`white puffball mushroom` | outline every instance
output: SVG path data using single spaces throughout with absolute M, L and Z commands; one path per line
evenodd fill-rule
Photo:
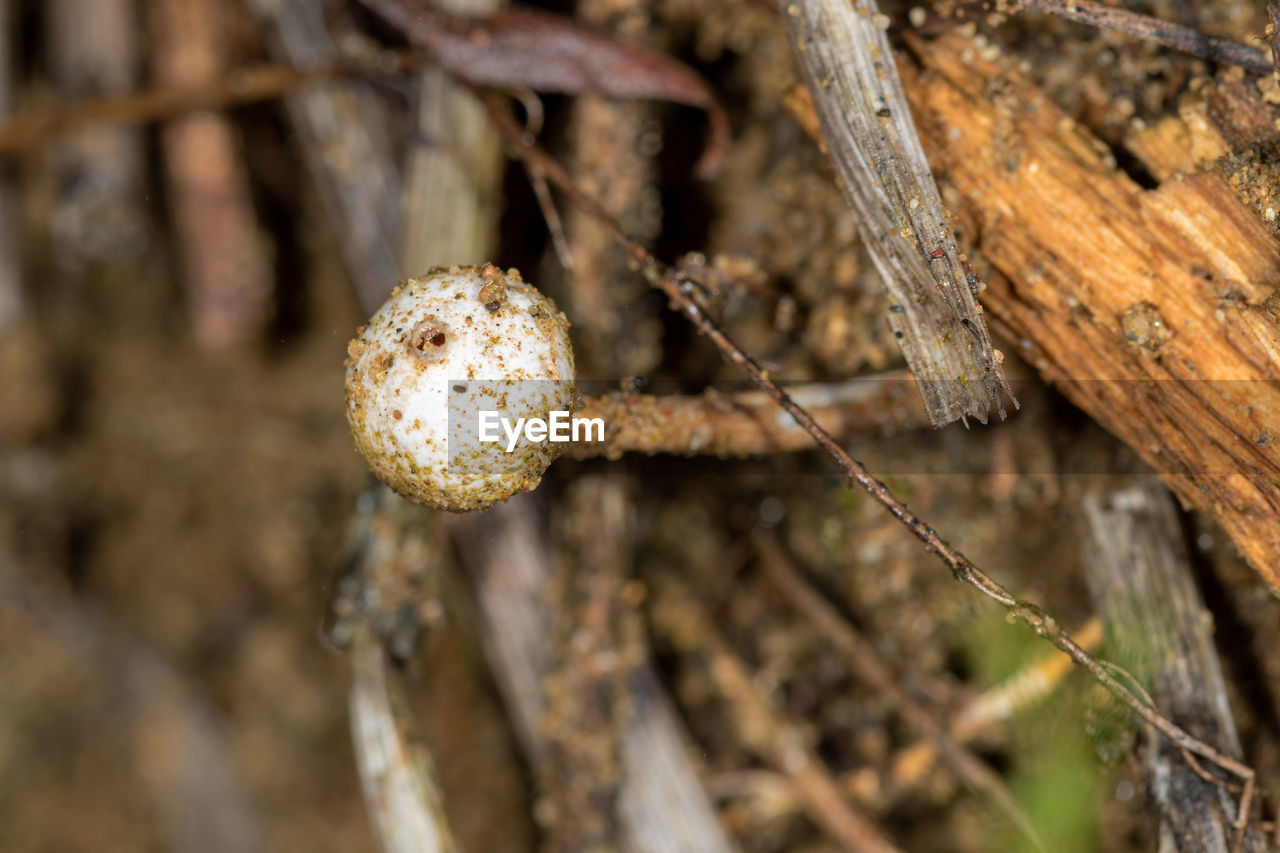
M 494 411 L 514 425 L 518 418 L 547 418 L 551 411 L 572 409 L 575 398 L 574 363 L 567 321 L 551 300 L 521 278 L 519 273 L 487 264 L 482 267 L 454 266 L 401 282 L 349 344 L 346 380 L 346 413 L 358 451 L 377 476 L 403 496 L 434 507 L 454 511 L 480 510 L 537 486 L 545 470 L 557 454 L 557 444 L 520 440 L 511 453 L 501 426 L 498 442 L 478 442 L 477 412 Z

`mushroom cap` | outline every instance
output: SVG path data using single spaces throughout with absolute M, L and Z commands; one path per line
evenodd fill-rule
M 478 412 L 494 411 L 514 425 L 518 418 L 546 417 L 554 410 L 571 410 L 575 398 L 573 354 L 566 319 L 553 302 L 511 270 L 504 272 L 490 263 L 481 267 L 452 266 L 401 282 L 348 346 L 345 411 L 358 451 L 376 475 L 400 494 L 433 507 L 454 511 L 483 509 L 536 486 L 558 450 L 551 442 L 534 443 L 521 438 L 511 453 L 501 426 L 498 442 L 478 442 Z

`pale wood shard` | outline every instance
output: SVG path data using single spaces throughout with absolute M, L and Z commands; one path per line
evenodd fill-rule
M 950 35 L 917 51 L 925 70 L 904 75 L 931 162 L 963 198 L 963 214 L 975 223 L 974 242 L 995 271 L 983 301 L 1018 340 L 1021 352 L 1069 398 L 1123 440 L 1187 503 L 1214 516 L 1273 590 L 1280 591 L 1280 460 L 1275 439 L 1280 425 L 1280 330 L 1267 298 L 1280 286 L 1280 250 L 1274 237 L 1218 173 L 1170 179 L 1149 192 L 1114 167 L 1097 140 L 1069 120 L 1051 101 L 1003 62 L 985 60 L 964 38 Z
M 953 229 L 921 147 L 885 31 L 889 22 L 872 0 L 796 0 L 785 5 L 783 17 L 849 205 L 856 216 L 865 243 L 892 301 L 887 321 L 896 334 L 935 426 L 970 417 L 985 423 L 992 407 L 1002 419 L 1005 414 L 1003 394 L 1013 398 L 975 297 L 979 285 L 956 246 Z
M 382 645 L 365 624 L 356 627 L 351 649 L 353 680 L 349 701 L 352 738 L 363 795 L 374 832 L 384 853 L 453 853 L 458 849 L 450 829 L 431 756 L 423 744 L 407 734 L 404 713 L 396 714 L 397 706 L 404 707 L 404 697 L 398 697 L 388 678 L 386 655 Z
M 578 441 L 565 445 L 565 455 L 576 458 L 604 457 L 615 459 L 628 452 L 692 455 L 747 456 L 808 450 L 814 447 L 813 438 L 763 392 L 751 391 L 729 394 L 712 390 L 699 395 L 673 395 L 659 396 L 625 393 L 586 398 L 576 418 L 602 419 L 605 425 L 604 439 Z M 834 383 L 793 386 L 787 389 L 791 396 L 809 411 L 823 428 L 838 438 L 860 435 L 884 434 L 926 427 L 930 424 L 911 375 L 903 370 Z
M 1061 653 L 1052 652 L 1030 663 L 1005 680 L 989 688 L 952 714 L 948 735 L 960 746 L 969 744 L 1002 722 L 1009 720 L 1044 702 L 1076 669 L 1072 661 Z M 930 779 L 939 755 L 935 741 L 923 739 L 899 751 L 894 758 L 889 776 L 891 788 L 900 794 Z M 1103 632 L 1101 621 L 1094 617 L 1071 636 L 1090 654 L 1095 654 L 1102 642 Z
M 1148 480 L 1106 493 L 1087 496 L 1083 505 L 1087 529 L 1085 566 L 1091 594 L 1102 615 L 1110 654 L 1148 689 L 1156 705 L 1174 722 L 1231 757 L 1241 758 L 1242 752 L 1211 633 L 1212 625 L 1195 584 L 1172 501 L 1161 484 Z M 1202 776 L 1166 738 L 1152 737 L 1146 755 L 1148 792 L 1159 820 L 1160 850 L 1175 853 L 1226 853 L 1234 848 L 1237 797 L 1225 787 Z M 1256 825 L 1244 837 L 1243 851 L 1252 853 L 1266 849 Z

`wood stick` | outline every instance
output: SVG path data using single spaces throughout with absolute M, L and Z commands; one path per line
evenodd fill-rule
M 349 569 L 336 588 L 326 637 L 351 655 L 352 683 L 348 699 L 352 740 L 365 806 L 376 839 L 383 853 L 454 853 L 458 847 L 449 822 L 432 754 L 411 715 L 402 674 L 389 672 L 388 658 L 404 663 L 417 651 L 425 613 L 435 597 L 443 563 L 444 530 L 423 523 L 421 508 L 400 498 L 378 483 L 361 496 L 354 518 Z
M 140 253 L 146 238 L 145 216 L 140 203 L 145 187 L 144 153 L 140 134 L 130 129 L 114 128 L 72 136 L 52 150 L 52 160 L 61 191 L 51 223 L 56 259 L 62 267 L 78 273 L 85 264 L 103 260 L 128 261 Z M 125 92 L 136 89 L 139 27 L 131 0 L 103 0 L 89 4 L 76 0 L 51 0 L 46 6 L 51 72 L 61 98 L 80 98 Z
M 927 151 L 965 202 L 965 214 L 974 220 L 978 247 L 998 272 L 983 299 L 1020 340 L 1025 357 L 1073 401 L 1127 443 L 1185 501 L 1216 517 L 1271 588 L 1280 590 L 1280 490 L 1280 446 L 1274 441 L 1280 412 L 1280 338 L 1266 301 L 1280 284 L 1280 248 L 1262 220 L 1243 206 L 1219 174 L 1200 174 L 1167 181 L 1148 192 L 1099 156 L 1099 142 L 1074 124 L 1005 62 L 985 60 L 961 38 L 953 35 L 918 51 L 927 71 L 907 76 L 912 104 L 920 116 Z M 1002 96 L 995 103 L 981 94 L 999 80 Z
M 785 4 L 783 17 L 820 120 L 825 140 L 866 246 L 891 298 L 887 321 L 897 337 L 935 427 L 971 417 L 985 424 L 992 407 L 1004 419 L 1003 395 L 1013 396 L 1000 364 L 1004 358 L 992 346 L 976 295 L 980 284 L 956 246 L 953 229 L 922 150 L 886 34 L 889 18 L 879 12 L 874 0 L 792 0 Z
M 1108 646 L 1117 660 L 1150 690 L 1152 697 L 1174 721 L 1228 755 L 1242 756 L 1204 606 L 1195 585 L 1170 495 L 1160 484 L 1148 481 L 1084 498 L 1083 510 L 1088 529 L 1086 571 L 1091 593 L 1104 621 Z M 1160 825 L 1160 850 L 1190 853 L 1226 853 L 1233 848 L 1237 815 L 1233 796 L 1217 782 L 1207 779 L 1166 740 L 1153 739 L 1147 750 L 1148 788 Z M 1245 834 L 1243 849 L 1251 853 L 1266 849 L 1256 825 Z
M 574 334 L 580 375 L 614 378 L 648 375 L 661 359 L 661 322 L 653 316 L 636 310 L 648 288 L 631 272 L 627 255 L 589 213 L 571 205 L 564 216 L 574 265 L 568 270 L 570 316 L 575 317 Z M 657 238 L 662 226 L 662 203 L 653 142 L 661 132 L 654 105 L 638 101 L 624 102 L 586 93 L 574 99 L 567 129 L 572 154 L 567 165 L 576 179 L 593 188 L 602 204 L 616 216 L 628 233 L 647 243 Z M 658 48 L 653 20 L 654 0 L 581 0 L 576 16 L 586 24 L 611 32 L 618 40 Z
M 458 849 L 450 829 L 430 756 L 422 743 L 407 734 L 403 708 L 405 699 L 396 695 L 388 677 L 386 653 L 367 625 L 358 625 L 355 629 L 351 647 L 353 682 L 349 700 L 352 736 L 366 809 L 383 853 L 453 853 Z
M 161 134 L 172 205 L 182 256 L 189 308 L 197 344 L 215 348 L 254 341 L 266 324 L 273 281 L 260 238 L 249 192 L 248 178 L 231 124 L 222 114 L 206 111 L 167 123 Z M 223 6 L 210 0 L 158 0 L 150 5 L 156 80 L 163 86 L 197 86 L 220 78 L 226 71 L 220 54 Z
M 286 100 L 288 114 L 326 208 L 334 238 L 339 242 L 347 270 L 365 313 L 372 314 L 404 273 L 398 258 L 401 216 L 399 208 L 401 180 L 383 135 L 384 115 L 356 84 L 336 82 L 292 93 Z M 309 0 L 249 0 L 249 5 L 273 31 L 272 52 L 278 58 L 302 69 L 335 64 L 339 56 L 325 25 L 323 5 Z
M 0 168 L 0 334 L 23 318 L 26 313 L 25 299 L 22 288 L 19 234 L 12 173 L 7 164 Z M 0 0 L 0 122 L 7 122 L 13 111 L 13 88 L 15 25 L 14 0 Z

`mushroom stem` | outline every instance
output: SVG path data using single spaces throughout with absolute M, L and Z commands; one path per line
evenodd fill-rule
M 627 452 L 654 454 L 746 456 L 805 450 L 814 447 L 813 438 L 763 392 L 752 391 L 730 394 L 710 390 L 701 394 L 656 396 L 620 392 L 586 399 L 576 418 L 601 418 L 605 424 L 605 440 L 566 444 L 562 455 L 573 458 L 618 457 Z M 799 386 L 790 391 L 830 433 L 838 438 L 919 428 L 930 425 L 908 371 L 894 371 L 840 382 Z

